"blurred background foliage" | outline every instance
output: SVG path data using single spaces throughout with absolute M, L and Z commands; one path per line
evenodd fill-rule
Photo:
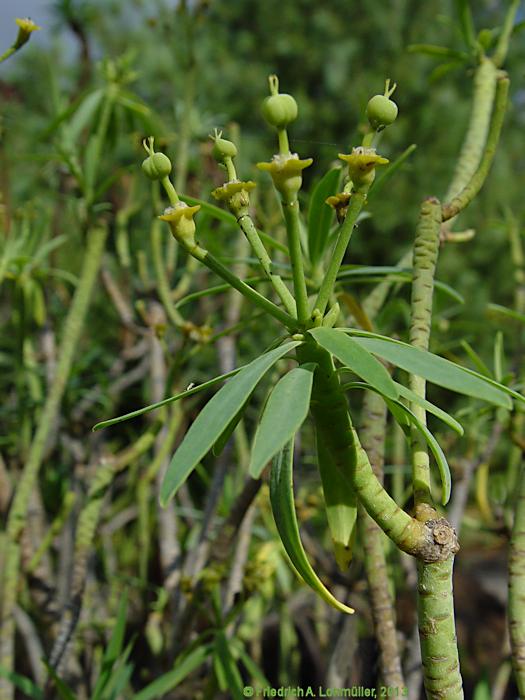
M 103 268 L 106 283 L 99 285 L 62 404 L 61 416 L 40 481 L 44 527 L 59 515 L 65 493 L 73 489 L 81 501 L 90 485 L 80 466 L 102 452 L 124 449 L 154 424 L 145 417 L 93 437 L 89 431 L 94 422 L 155 401 L 151 365 L 143 363 L 152 335 L 160 342 L 164 380 L 161 397 L 218 374 L 222 351 L 215 335 L 240 322 L 240 332 L 234 333 L 236 362 L 246 361 L 272 341 L 272 332 L 246 309 L 229 320 L 224 293 L 204 297 L 181 305 L 182 320 L 176 329 L 163 311 L 160 321 L 152 320 L 154 303 L 161 297 L 151 242 L 152 219 L 161 211 L 140 171 L 143 138 L 152 133 L 174 162 L 176 184 L 189 195 L 206 199 L 222 177 L 211 158 L 208 135 L 216 125 L 239 137 L 239 176 L 257 181 L 257 218 L 266 233 L 283 236 L 275 195 L 253 164 L 270 158 L 277 144 L 261 118 L 260 102 L 267 93 L 267 75 L 277 72 L 282 90 L 297 97 L 300 117 L 290 130 L 292 150 L 316 160 L 305 176 L 306 193 L 334 162 L 338 154 L 360 143 L 369 96 L 383 91 L 385 77 L 396 81 L 400 119 L 381 137 L 379 152 L 393 160 L 412 143 L 418 148 L 368 205 L 371 216 L 359 224 L 346 263 L 393 266 L 412 243 L 419 205 L 424 196 L 445 194 L 467 126 L 475 63 L 464 46 L 454 2 L 311 0 L 193 0 L 169 6 L 160 0 L 56 0 L 45 44 L 31 44 L 2 68 L 0 79 L 0 178 L 3 230 L 0 362 L 2 366 L 2 465 L 15 476 L 22 467 L 49 380 L 45 338 L 58 336 L 81 266 L 88 223 L 103 215 L 111 232 Z M 459 229 L 475 228 L 475 240 L 443 247 L 437 277 L 457 290 L 464 304 L 437 293 L 433 349 L 470 364 L 460 341 L 468 341 L 492 368 L 495 331 L 503 329 L 509 368 L 518 371 L 523 328 L 488 312 L 489 302 L 513 307 L 515 286 L 508 230 L 523 223 L 525 92 L 523 81 L 525 41 L 519 24 L 505 64 L 511 79 L 511 99 L 496 162 L 480 197 L 461 217 Z M 80 688 L 89 687 L 81 668 L 95 666 L 105 620 L 95 611 L 109 590 L 106 603 L 113 615 L 123 582 L 136 589 L 128 611 L 128 634 L 137 634 L 133 683 L 135 690 L 170 668 L 179 646 L 172 636 L 170 604 L 162 590 L 159 519 L 153 490 L 149 495 L 149 526 L 137 517 L 137 491 L 148 457 L 116 477 L 89 576 L 88 616 L 80 627 L 72 673 Z M 236 635 L 273 684 L 323 678 L 341 623 L 332 611 L 323 611 L 295 581 L 278 546 L 266 498 L 262 495 L 244 578 L 245 605 L 232 614 Z M 251 428 L 265 394 L 262 389 L 235 438 L 236 466 L 226 471 L 208 532 L 199 529 L 218 459 L 208 458 L 176 508 L 179 565 L 202 539 L 212 542 L 242 488 Z M 351 586 L 361 603 L 356 658 L 375 658 L 359 557 L 346 578 L 336 573 L 320 542 L 326 536 L 318 486 L 310 478 L 311 438 L 304 436 L 304 469 L 298 480 L 300 519 L 308 523 L 310 553 L 337 585 Z M 89 141 L 99 122 L 102 96 L 110 85 L 117 95 L 101 157 L 96 191 L 88 197 L 83 174 Z M 478 458 L 494 417 L 475 407 L 467 412 L 468 434 L 462 441 L 443 435 L 452 465 Z M 506 483 L 488 490 L 495 500 L 483 514 L 483 498 L 473 505 L 470 525 L 498 544 L 505 535 Z M 481 651 L 466 632 L 461 639 L 468 688 L 472 688 L 486 669 L 492 678 L 506 658 L 497 641 Z M 236 231 L 200 212 L 200 235 L 213 252 L 249 267 Z M 162 238 L 169 282 L 183 296 L 217 283 L 205 271 L 188 266 Z M 389 298 L 377 324 L 382 331 L 405 334 L 410 285 L 403 285 Z M 475 23 L 487 47 L 495 40 L 506 3 L 484 0 L 472 5 Z M 401 559 L 390 551 L 394 579 L 400 587 L 398 612 L 403 635 L 410 636 L 413 614 Z M 27 579 L 23 600 L 48 653 L 55 635 L 44 627 L 60 610 L 39 608 Z M 198 680 L 175 697 L 219 697 L 224 649 L 216 636 L 216 681 Z M 73 510 L 51 550 L 51 570 L 59 570 L 79 512 Z M 206 399 L 200 395 L 187 402 L 170 438 L 172 444 Z M 225 571 L 209 561 L 197 577 L 211 591 Z M 204 621 L 197 616 L 187 641 L 202 627 L 229 628 L 224 620 Z M 508 443 L 498 446 L 494 477 L 501 473 L 510 448 Z M 409 48 L 415 44 L 436 44 L 447 49 L 439 56 Z M 458 613 L 466 630 L 475 618 L 467 599 Z M 346 677 L 374 684 L 374 672 L 354 669 Z M 113 280 L 131 317 L 127 319 L 109 290 Z M 183 570 L 189 603 L 196 579 Z M 351 293 L 362 300 L 371 285 L 357 285 Z M 443 391 L 436 400 L 450 411 L 452 398 Z M 304 624 L 296 622 L 296 610 L 307 611 Z M 136 541 L 147 547 L 140 564 Z M 312 646 L 312 628 L 322 651 Z M 244 676 L 254 676 L 245 659 Z M 494 604 L 502 620 L 500 598 Z M 31 672 L 20 660 L 20 672 Z M 131 381 L 118 384 L 122 373 Z M 388 441 L 395 453 L 396 437 Z

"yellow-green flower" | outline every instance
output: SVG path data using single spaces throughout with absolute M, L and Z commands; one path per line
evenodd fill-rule
M 356 190 L 370 186 L 375 176 L 375 166 L 382 165 L 389 163 L 389 160 L 377 154 L 374 148 L 366 148 L 361 146 L 353 148 L 352 154 L 340 154 L 337 156 L 348 164 L 349 176 Z
M 212 194 L 215 199 L 225 202 L 232 213 L 238 218 L 248 213 L 249 203 L 249 192 L 255 188 L 257 184 L 252 181 L 240 181 L 236 180 L 225 183 L 224 185 L 213 190 Z
M 190 206 L 183 202 L 178 202 L 175 206 L 169 207 L 165 210 L 163 215 L 158 217 L 169 224 L 173 237 L 187 247 L 193 247 L 196 245 L 195 240 L 195 234 L 196 226 L 193 218 L 200 208 L 200 205 Z
M 15 44 L 15 48 L 17 49 L 24 45 L 29 39 L 32 32 L 37 31 L 41 29 L 35 22 L 28 18 L 17 18 L 15 21 L 19 28 L 18 35 Z
M 313 161 L 313 158 L 299 159 L 298 154 L 276 154 L 270 162 L 263 162 L 256 164 L 259 169 L 270 173 L 276 188 L 280 193 L 285 203 L 294 201 L 302 183 L 302 170 L 311 165 Z

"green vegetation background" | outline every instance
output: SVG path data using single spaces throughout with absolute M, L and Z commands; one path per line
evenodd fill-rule
M 392 266 L 411 244 L 420 202 L 425 195 L 444 195 L 467 126 L 473 66 L 460 55 L 464 48 L 453 3 L 411 0 L 349 2 L 345 0 L 292 0 L 196 1 L 173 11 L 160 2 L 120 1 L 55 2 L 55 25 L 42 29 L 54 37 L 48 49 L 29 45 L 1 72 L 0 173 L 4 226 L 10 236 L 29 236 L 26 251 L 10 262 L 2 292 L 0 349 L 3 433 L 0 445 L 4 463 L 14 476 L 22 466 L 45 392 L 46 376 L 40 345 L 46 328 L 59 336 L 85 246 L 78 222 L 84 205 L 70 168 L 98 122 L 96 110 L 89 116 L 86 97 L 103 84 L 110 60 L 125 80 L 131 106 L 116 113 L 102 162 L 101 180 L 110 178 L 93 211 L 106 212 L 111 231 L 105 265 L 118 283 L 134 315 L 134 323 L 145 327 L 140 307 L 157 298 L 148 238 L 154 214 L 149 186 L 140 175 L 141 139 L 153 132 L 176 165 L 176 174 L 188 194 L 206 199 L 222 178 L 210 157 L 209 134 L 215 125 L 240 134 L 239 175 L 259 181 L 259 220 L 278 236 L 279 225 L 272 192 L 253 164 L 271 157 L 277 144 L 262 121 L 259 105 L 267 90 L 267 75 L 278 73 L 282 90 L 296 96 L 300 117 L 290 130 L 292 150 L 316 160 L 305 179 L 306 192 L 348 146 L 359 144 L 365 106 L 371 95 L 382 92 L 385 77 L 396 81 L 400 118 L 381 140 L 381 154 L 393 160 L 412 143 L 418 148 L 369 206 L 371 217 L 360 223 L 347 263 Z M 438 295 L 433 348 L 467 362 L 460 340 L 468 340 L 491 366 L 495 331 L 503 328 L 510 365 L 519 361 L 520 331 L 487 313 L 488 302 L 512 307 L 515 288 L 508 241 L 509 221 L 523 221 L 525 97 L 522 68 L 525 57 L 523 33 L 516 34 L 506 63 L 511 80 L 511 102 L 495 164 L 481 197 L 461 218 L 460 229 L 475 228 L 474 241 L 444 246 L 437 276 L 464 296 L 463 305 Z M 86 461 L 99 449 L 121 450 L 141 435 L 150 423 L 141 419 L 106 434 L 102 447 L 88 434 L 93 423 L 151 402 L 149 375 L 117 394 L 108 391 L 115 379 L 113 366 L 126 344 L 126 330 L 103 290 L 99 287 L 63 402 L 58 439 L 51 447 L 39 484 L 47 523 L 59 513 L 64 494 L 72 488 L 82 497 L 88 484 L 79 477 L 69 439 L 82 445 Z M 104 592 L 111 592 L 110 614 L 124 583 L 131 587 L 128 630 L 137 634 L 133 681 L 136 689 L 170 668 L 175 645 L 170 638 L 170 613 L 160 591 L 155 508 L 151 505 L 151 538 L 146 576 L 138 574 L 137 523 L 132 517 L 107 550 L 107 537 L 95 539 L 90 610 Z M 249 609 L 253 626 L 239 610 L 240 636 L 249 646 L 283 603 L 283 596 L 299 587 L 284 565 L 265 562 L 261 546 L 275 538 L 267 511 L 262 513 L 252 554 L 251 590 L 258 603 Z M 218 373 L 216 345 L 203 345 L 169 326 L 162 339 L 168 374 L 166 394 L 186 383 L 204 381 Z M 273 659 L 262 669 L 274 679 L 292 682 L 304 680 L 305 643 L 290 618 L 278 634 L 290 658 Z M 101 521 L 107 524 L 134 504 L 136 483 L 146 462 L 136 464 L 117 480 Z M 219 331 L 226 323 L 222 296 L 184 306 L 185 320 Z M 402 334 L 406 331 L 408 289 L 405 285 L 389 300 L 380 318 L 380 328 Z M 207 220 L 201 231 L 208 246 L 223 256 L 235 256 L 237 232 Z M 237 339 L 238 362 L 248 359 L 272 338 L 265 327 L 247 321 Z M 502 650 L 490 649 L 486 656 L 464 648 L 464 664 L 472 685 L 485 670 L 494 673 Z M 487 432 L 487 416 L 473 412 L 471 431 L 457 449 L 456 460 L 478 454 Z M 67 106 L 79 104 L 86 122 L 76 143 L 63 142 L 58 115 L 74 119 Z M 188 506 L 202 509 L 213 472 L 213 460 L 191 481 Z M 52 644 L 45 627 L 50 618 L 31 595 L 31 581 L 26 581 L 23 599 L 48 650 Z M 503 11 L 500 3 L 478 2 L 473 9 L 477 29 L 498 27 Z M 83 629 L 76 644 L 76 656 L 103 646 L 105 621 L 86 618 L 83 625 L 97 632 L 91 642 Z M 227 482 L 214 527 L 224 519 L 244 478 L 236 469 Z M 125 266 L 118 245 L 117 211 L 132 205 L 127 229 L 130 257 Z M 180 531 L 181 552 L 193 548 L 200 518 L 183 512 Z M 441 45 L 459 53 L 442 60 L 408 48 L 420 43 Z M 317 538 L 326 538 L 314 494 L 312 508 L 305 500 L 303 518 L 311 518 Z M 143 632 L 156 603 L 160 608 L 159 645 Z M 93 387 L 101 388 L 97 400 L 75 419 L 75 408 Z M 58 236 L 66 236 L 59 247 L 34 262 L 41 245 Z M 197 270 L 190 280 L 189 292 L 216 283 Z M 497 542 L 497 522 L 492 531 L 474 507 L 473 520 Z M 317 621 L 323 664 L 330 645 Z M 349 578 L 357 589 L 364 576 L 357 563 Z M 62 49 L 65 34 L 75 37 L 73 54 Z M 369 621 L 362 617 L 362 639 L 371 639 Z M 403 580 L 399 560 L 393 557 L 394 579 Z M 203 396 L 188 409 L 187 422 L 203 403 Z M 508 496 L 502 483 L 496 510 Z M 352 293 L 361 298 L 370 287 L 357 287 Z M 171 276 L 173 286 L 180 280 L 180 265 Z M 52 567 L 60 556 L 51 549 Z M 29 672 L 21 660 L 19 671 Z

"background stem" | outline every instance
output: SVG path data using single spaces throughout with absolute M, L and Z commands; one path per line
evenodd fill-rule
M 525 697 L 525 470 L 522 466 L 511 538 L 509 545 L 509 587 L 508 620 L 512 653 L 512 665 L 520 696 Z
M 376 639 L 380 652 L 381 683 L 392 688 L 400 688 L 404 686 L 393 601 L 389 587 L 389 578 L 385 553 L 384 533 L 359 503 L 358 512 L 358 527 L 364 551 L 364 562 L 371 600 L 371 607 Z M 383 474 L 386 422 L 386 406 L 381 396 L 373 392 L 366 392 L 363 404 L 364 419 L 362 424 L 361 435 L 363 447 L 367 453 L 377 478 L 382 482 Z
M 80 277 L 64 326 L 62 341 L 55 375 L 44 405 L 39 424 L 30 448 L 29 454 L 18 484 L 8 517 L 6 533 L 7 542 L 5 568 L 3 572 L 2 591 L 3 595 L 2 610 L 2 630 L 0 640 L 0 665 L 11 671 L 13 664 L 14 609 L 18 583 L 20 548 L 20 537 L 24 528 L 30 499 L 44 455 L 48 436 L 53 428 L 67 383 L 73 360 L 84 324 L 92 294 L 102 260 L 107 233 L 106 226 L 99 226 L 88 231 L 86 252 Z M 12 700 L 14 691 L 12 684 L 0 677 L 0 700 Z

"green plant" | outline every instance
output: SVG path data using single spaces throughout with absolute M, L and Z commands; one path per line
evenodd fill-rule
M 519 90 L 511 96 L 496 160 L 477 204 L 439 226 L 440 208 L 431 194 L 448 204 L 468 184 L 484 156 L 502 66 L 517 85 L 525 44 L 507 38 L 524 30 L 513 1 L 500 27 L 499 4 L 454 2 L 455 16 L 436 1 L 392 3 L 300 0 L 192 1 L 56 0 L 50 41 L 32 42 L 2 68 L 0 143 L 0 261 L 1 303 L 0 516 L 7 525 L 29 457 L 53 385 L 69 312 L 86 260 L 86 220 L 109 230 L 88 310 L 23 518 L 18 571 L 5 587 L 6 532 L 0 526 L 0 597 L 9 616 L 0 633 L 4 650 L 14 641 L 13 671 L 5 671 L 9 695 L 90 698 L 104 670 L 106 697 L 241 697 L 242 686 L 390 686 L 418 699 L 423 693 L 416 604 L 420 580 L 420 622 L 430 674 L 438 676 L 439 631 L 451 628 L 450 561 L 422 564 L 400 550 L 371 516 L 340 471 L 354 462 L 325 448 L 343 412 L 330 422 L 325 395 L 339 407 L 336 382 L 323 383 L 319 363 L 296 363 L 303 346 L 292 348 L 267 371 L 246 400 L 233 383 L 228 425 L 164 507 L 158 500 L 171 456 L 211 396 L 241 374 L 235 370 L 301 335 L 328 344 L 358 439 L 379 482 L 400 508 L 421 522 L 444 515 L 462 543 L 454 564 L 455 617 L 465 697 L 516 697 L 521 676 L 520 490 L 524 419 L 519 400 L 514 409 L 481 400 L 480 383 L 469 385 L 470 398 L 446 389 L 467 379 L 455 363 L 523 392 L 522 118 Z M 308 313 L 315 304 L 352 198 L 334 155 L 347 152 L 347 139 L 394 161 L 378 166 L 324 311 L 338 317 L 332 328 L 315 325 L 307 332 L 284 326 L 183 249 L 157 216 L 164 209 L 162 182 L 147 180 L 140 168 L 141 141 L 152 133 L 161 163 L 176 152 L 171 176 L 179 200 L 197 207 L 195 242 L 230 273 L 293 320 L 304 302 L 299 270 L 290 266 L 285 217 L 302 252 Z M 255 167 L 270 151 L 273 136 L 288 150 L 312 155 L 316 164 L 294 173 L 304 181 L 297 194 Z M 276 84 L 278 121 L 264 129 L 260 90 L 269 72 L 280 75 L 284 104 Z M 371 94 L 372 101 L 400 105 L 394 125 L 377 135 L 365 115 Z M 94 182 L 89 173 L 109 82 L 116 93 Z M 161 407 L 113 428 L 90 434 L 92 422 L 150 403 Z M 381 361 L 395 388 L 361 359 L 339 339 L 343 329 Z M 428 370 L 403 344 L 411 340 L 450 361 Z M 501 643 L 505 630 L 503 579 L 509 550 L 509 616 L 513 654 Z M 111 668 L 106 654 L 118 618 L 126 631 Z M 269 474 L 268 455 L 292 430 L 294 436 Z M 424 200 L 415 266 L 410 246 L 420 201 Z M 394 76 L 400 90 L 386 97 L 383 76 Z M 439 577 L 443 584 L 439 600 L 423 594 Z M 287 413 L 279 408 L 290 392 L 297 400 Z M 420 302 L 411 324 L 411 286 Z M 441 506 L 440 484 L 452 494 L 448 505 Z M 279 530 L 288 542 L 294 565 L 282 545 Z M 446 663 L 457 663 L 453 644 Z M 341 366 L 355 364 L 363 376 Z M 415 504 L 412 471 L 418 479 Z
M 273 274 L 273 265 L 248 212 L 251 183 L 239 181 L 232 161 L 237 151 L 216 132 L 214 152 L 227 171 L 228 181 L 213 194 L 225 202 L 246 236 L 282 306 L 263 296 L 232 272 L 196 240 L 195 214 L 208 206 L 193 199 L 191 206 L 182 201 L 167 176 L 161 180 L 171 204 L 160 217 L 169 224 L 172 235 L 183 249 L 284 326 L 287 342 L 277 337 L 273 348 L 240 369 L 132 414 L 137 415 L 232 377 L 197 416 L 171 461 L 161 488 L 161 501 L 166 505 L 214 444 L 222 445 L 237 425 L 257 384 L 276 362 L 293 352 L 298 364 L 277 382 L 267 401 L 255 435 L 250 465 L 251 477 L 259 477 L 268 461 L 273 460 L 269 495 L 281 540 L 298 573 L 322 598 L 342 611 L 353 612 L 347 605 L 335 599 L 314 572 L 301 543 L 294 504 L 292 470 L 294 437 L 311 411 L 315 428 L 319 468 L 330 529 L 339 566 L 346 567 L 351 559 L 358 502 L 400 549 L 417 557 L 420 574 L 420 633 L 428 697 L 463 697 L 454 632 L 451 579 L 453 557 L 458 548 L 456 534 L 444 518 L 438 516 L 431 492 L 429 448 L 439 468 L 442 504 L 449 500 L 451 483 L 446 457 L 425 423 L 428 409 L 461 432 L 453 418 L 425 400 L 425 381 L 508 408 L 511 397 L 523 402 L 521 395 L 502 384 L 428 352 L 434 274 L 441 224 L 461 211 L 478 192 L 486 176 L 498 141 L 507 99 L 508 79 L 500 74 L 488 140 L 478 168 L 456 197 L 442 206 L 434 197 L 423 202 L 415 241 L 410 344 L 365 331 L 339 326 L 340 310 L 334 295 L 343 260 L 358 217 L 374 184 L 376 167 L 388 163 L 372 148 L 375 133 L 396 119 L 391 108 L 386 118 L 369 115 L 372 129 L 350 155 L 339 155 L 348 167 L 345 186 L 326 200 L 338 214 L 339 226 L 331 233 L 331 218 L 323 217 L 323 227 L 312 216 L 310 230 L 305 233 L 297 198 L 302 182 L 302 170 L 312 164 L 290 152 L 286 126 L 296 115 L 276 118 L 266 102 L 267 120 L 278 129 L 279 151 L 270 163 L 259 163 L 259 168 L 270 173 L 280 197 L 286 228 L 295 307 L 281 278 Z M 398 506 L 375 475 L 352 421 L 345 393 L 363 388 L 380 396 L 396 420 L 411 439 L 413 459 L 413 484 L 416 512 L 413 518 Z M 411 373 L 410 390 L 395 382 L 378 357 Z M 318 284 L 307 277 L 314 265 L 311 250 L 317 254 Z M 359 381 L 343 382 L 336 360 Z M 273 97 L 279 97 L 277 78 L 269 78 Z M 96 429 L 124 420 L 132 415 L 97 424 Z M 324 188 L 317 188 L 316 196 L 326 199 Z M 156 158 L 151 141 L 148 150 L 150 158 Z M 391 95 L 387 82 L 385 97 Z

